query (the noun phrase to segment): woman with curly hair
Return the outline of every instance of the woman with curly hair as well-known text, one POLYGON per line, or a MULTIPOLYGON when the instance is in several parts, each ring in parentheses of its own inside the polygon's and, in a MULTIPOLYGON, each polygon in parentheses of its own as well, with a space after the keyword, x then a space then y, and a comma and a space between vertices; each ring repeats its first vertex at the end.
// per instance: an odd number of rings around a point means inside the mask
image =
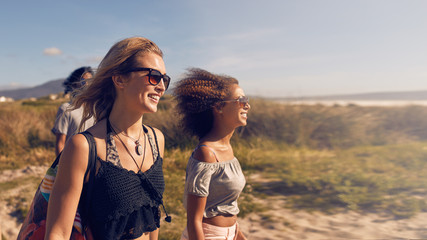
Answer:
POLYGON ((90 171, 85 179, 89 163, 90 145, 83 134, 75 134, 67 143, 60 158, 58 170, 49 201, 46 225, 46 239, 70 239, 73 229, 73 221, 77 208, 80 211, 88 239, 158 239, 158 229, 160 225, 160 207, 165 185, 162 167, 164 148, 164 137, 161 131, 143 124, 143 114, 156 112, 159 101, 169 85, 171 79, 166 73, 162 50, 153 42, 143 37, 132 37, 120 41, 113 45, 101 62, 93 78, 73 99, 72 104, 74 108, 84 107, 82 123, 93 116, 96 124, 87 131, 94 139, 96 155, 94 171, 90 171), (92 191, 87 189, 89 181, 92 191))
POLYGON ((174 92, 177 102, 177 108, 182 116, 182 126, 187 132, 198 137, 199 142, 189 159, 186 170, 186 177, 184 197, 184 205, 187 211, 187 226, 180 239, 246 239, 237 224, 237 215, 239 211, 237 200, 245 185, 246 181, 238 160, 234 155, 230 140, 236 128, 247 124, 247 114, 250 108, 249 102, 238 82, 235 78, 223 75, 217 75, 201 69, 194 68, 189 70, 185 77, 178 82, 174 92))

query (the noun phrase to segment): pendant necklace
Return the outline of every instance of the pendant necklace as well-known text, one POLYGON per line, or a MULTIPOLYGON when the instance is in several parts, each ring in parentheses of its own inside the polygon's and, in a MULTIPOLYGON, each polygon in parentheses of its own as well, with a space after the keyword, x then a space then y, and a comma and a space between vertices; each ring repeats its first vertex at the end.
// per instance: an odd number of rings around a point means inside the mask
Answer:
POLYGON ((125 144, 117 133, 114 128, 116 128, 110 123, 112 127, 112 129, 115 134, 118 138, 119 140, 125 148, 125 149, 129 155, 130 155, 136 166, 138 170, 138 172, 140 172, 144 163, 145 158, 146 144, 146 138, 144 133, 144 148, 139 144, 139 140, 138 143, 141 148, 141 154, 138 154, 138 151, 137 153, 138 155, 142 155, 143 152, 143 158, 140 166, 139 167, 137 162, 125 144))
MULTIPOLYGON (((123 131, 120 131, 123 135, 129 138, 134 142, 136 146, 135 147, 135 151, 138 156, 141 156, 143 152, 143 147, 141 145, 139 140, 141 135, 142 129, 139 133, 138 139, 135 139, 127 134, 123 131)), ((110 122, 110 123, 112 127, 117 129, 120 130, 120 129, 116 127, 110 122)), ((144 135, 144 141, 145 139, 145 133, 144 135)), ((117 133, 116 134, 117 136, 117 133)))

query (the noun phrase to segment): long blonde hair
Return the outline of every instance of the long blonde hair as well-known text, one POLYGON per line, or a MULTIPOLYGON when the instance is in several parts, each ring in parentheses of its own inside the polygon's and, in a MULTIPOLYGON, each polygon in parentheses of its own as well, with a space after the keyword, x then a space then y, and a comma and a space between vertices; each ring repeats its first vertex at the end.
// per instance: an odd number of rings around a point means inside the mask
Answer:
POLYGON ((101 62, 98 67, 93 78, 87 81, 88 82, 72 100, 73 110, 84 106, 83 114, 79 129, 82 129, 83 123, 92 117, 98 122, 109 115, 113 106, 116 97, 115 88, 112 79, 113 76, 124 74, 131 68, 135 67, 135 58, 141 54, 150 53, 154 53, 163 58, 163 53, 157 45, 149 39, 141 37, 130 37, 122 40, 113 45, 101 62))

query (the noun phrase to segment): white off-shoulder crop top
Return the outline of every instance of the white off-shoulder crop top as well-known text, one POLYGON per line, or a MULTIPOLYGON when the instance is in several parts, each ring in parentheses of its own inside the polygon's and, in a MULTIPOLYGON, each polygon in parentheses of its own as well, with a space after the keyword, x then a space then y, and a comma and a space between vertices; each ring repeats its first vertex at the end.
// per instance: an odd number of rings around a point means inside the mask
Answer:
POLYGON ((221 162, 208 163, 199 161, 192 156, 191 156, 188 162, 186 170, 186 176, 184 196, 184 206, 187 210, 187 194, 191 194, 203 197, 207 197, 204 215, 205 218, 210 218, 219 215, 225 215, 229 214, 233 215, 237 215, 239 211, 237 200, 245 185, 246 181, 239 163, 238 159, 234 157, 232 160, 221 162))

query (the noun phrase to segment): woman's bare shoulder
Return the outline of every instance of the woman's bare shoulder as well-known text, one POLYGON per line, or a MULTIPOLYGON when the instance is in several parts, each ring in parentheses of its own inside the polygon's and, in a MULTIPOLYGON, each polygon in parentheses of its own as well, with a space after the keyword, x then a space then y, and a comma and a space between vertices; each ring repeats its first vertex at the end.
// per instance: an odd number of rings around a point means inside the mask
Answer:
POLYGON ((198 146, 198 147, 195 151, 193 157, 199 161, 201 162, 212 163, 216 162, 216 157, 214 152, 212 149, 212 148, 205 146, 201 146, 204 144, 202 144, 198 146))

